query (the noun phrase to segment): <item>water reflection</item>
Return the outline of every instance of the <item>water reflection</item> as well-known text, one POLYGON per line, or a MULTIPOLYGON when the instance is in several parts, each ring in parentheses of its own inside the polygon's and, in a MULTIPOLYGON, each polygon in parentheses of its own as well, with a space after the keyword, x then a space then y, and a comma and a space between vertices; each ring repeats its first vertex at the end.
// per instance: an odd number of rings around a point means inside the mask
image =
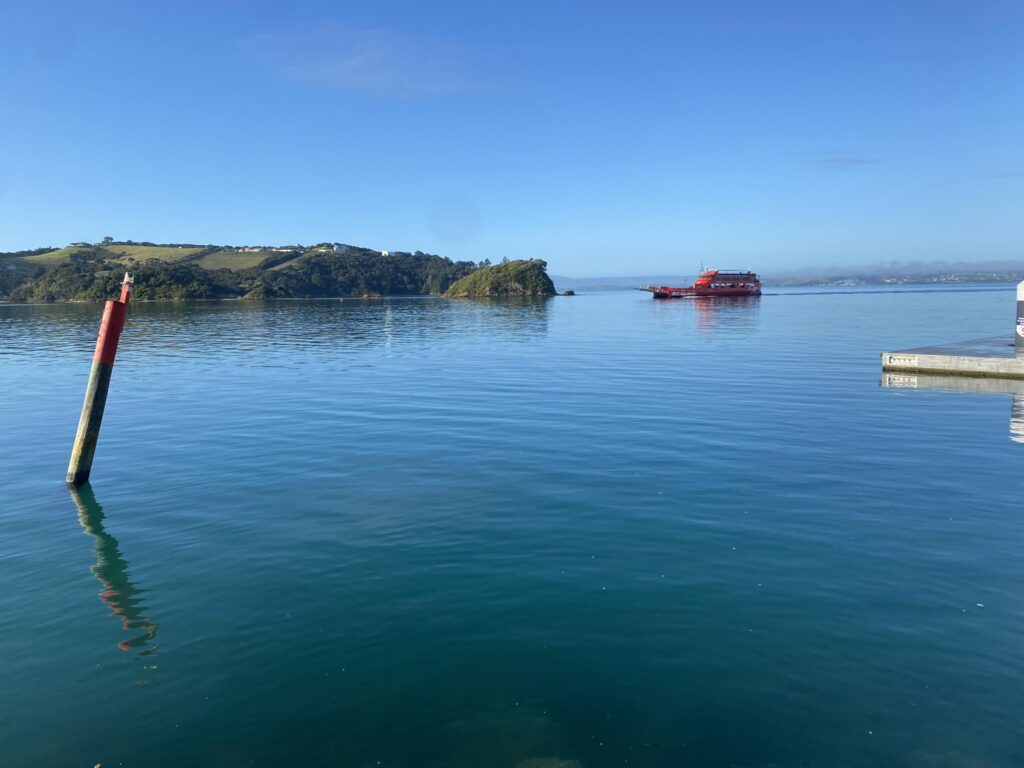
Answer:
MULTIPOLYGON (((127 337, 134 349, 161 357, 192 356, 202 348, 240 355, 260 355, 277 350, 326 347, 344 350, 382 349, 387 352, 420 347, 425 339, 439 337, 465 337, 466 333, 489 337, 538 337, 547 333, 548 300, 450 300, 434 297, 411 298, 192 302, 157 302, 132 304, 127 337)), ((101 304, 0 305, 0 356, 34 357, 52 356, 54 352, 89 349, 94 340, 102 309, 101 304)))
POLYGON ((697 297, 692 300, 697 312, 697 329, 702 332, 713 332, 720 329, 749 331, 756 328, 760 304, 760 296, 751 296, 747 297, 697 297))
POLYGON ((759 296, 747 297, 699 297, 664 300, 651 300, 647 302, 652 313, 656 313, 659 321, 665 320, 673 324, 681 322, 692 323, 698 332, 711 334, 720 333, 746 335, 757 329, 759 321, 761 301, 759 296))
POLYGON ((881 382, 882 386, 888 388, 936 389, 951 391, 967 392, 979 394, 1006 394, 1012 397, 1009 428, 1010 440, 1024 444, 1024 381, 1004 379, 893 373, 885 373, 881 382))
POLYGON ((133 584, 129 578, 128 563, 121 554, 117 540, 104 529, 104 513, 94 496, 91 486, 87 484, 77 489, 69 488, 72 499, 78 511, 79 521, 87 534, 93 537, 96 562, 90 570, 102 586, 100 598, 120 620, 123 630, 135 635, 118 643, 116 647, 125 652, 136 650, 141 657, 154 655, 159 647, 152 643, 156 636, 158 627, 143 612, 147 609, 140 600, 145 591, 133 584))
POLYGON ((507 298, 483 298, 461 299, 445 302, 451 305, 452 318, 457 325, 452 329, 463 335, 467 330, 486 338, 491 338, 496 333, 507 340, 535 339, 546 334, 548 329, 548 315, 551 298, 511 297, 507 298))

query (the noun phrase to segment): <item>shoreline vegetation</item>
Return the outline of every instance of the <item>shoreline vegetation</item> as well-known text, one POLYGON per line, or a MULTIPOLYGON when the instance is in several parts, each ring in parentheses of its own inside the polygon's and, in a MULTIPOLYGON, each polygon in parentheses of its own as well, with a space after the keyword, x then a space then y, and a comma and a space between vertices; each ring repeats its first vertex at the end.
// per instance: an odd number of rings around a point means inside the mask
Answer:
MULTIPOLYGON (((135 301, 299 299, 304 298, 376 298, 388 296, 506 297, 539 297, 557 295, 555 283, 568 294, 574 290, 624 290, 646 283, 688 284, 689 277, 549 278, 544 261, 536 259, 490 262, 457 261, 423 252, 381 251, 339 243, 321 243, 311 246, 232 246, 116 241, 107 237, 100 243, 74 243, 62 248, 49 247, 0 254, 0 303, 43 303, 100 301, 117 294, 124 271, 136 274, 135 301)), ((838 287, 912 285, 962 285, 1017 282, 1024 279, 1024 262, 990 261, 973 263, 921 262, 876 264, 855 269, 825 268, 814 273, 762 275, 763 285, 773 287, 838 287)))
POLYGON ((306 298, 373 298, 387 296, 531 297, 556 295, 543 260, 506 260, 493 266, 488 262, 457 261, 423 252, 389 252, 336 243, 323 243, 313 246, 226 246, 119 242, 107 237, 101 244, 74 243, 64 248, 46 248, 0 254, 0 303, 44 303, 100 301, 117 295, 124 271, 135 273, 134 299, 138 301, 306 298), (470 280, 454 294, 448 291, 462 280, 470 280))

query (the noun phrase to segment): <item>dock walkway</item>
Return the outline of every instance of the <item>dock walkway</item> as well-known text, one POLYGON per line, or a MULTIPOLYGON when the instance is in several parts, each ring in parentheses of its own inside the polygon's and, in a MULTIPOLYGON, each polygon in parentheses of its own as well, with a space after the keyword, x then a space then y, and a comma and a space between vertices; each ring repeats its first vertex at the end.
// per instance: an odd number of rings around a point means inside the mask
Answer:
POLYGON ((1000 336, 959 342, 942 345, 917 348, 881 353, 883 371, 953 376, 988 377, 1010 379, 1024 379, 1024 351, 1018 352, 1011 337, 1000 336))

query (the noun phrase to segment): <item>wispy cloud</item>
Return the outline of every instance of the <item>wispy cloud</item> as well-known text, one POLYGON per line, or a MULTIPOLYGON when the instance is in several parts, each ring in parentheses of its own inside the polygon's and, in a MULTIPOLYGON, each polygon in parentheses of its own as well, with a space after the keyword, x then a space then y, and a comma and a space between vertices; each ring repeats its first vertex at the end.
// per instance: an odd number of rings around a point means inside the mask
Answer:
POLYGON ((489 89, 495 84, 470 63, 468 51, 449 41, 405 33, 385 28, 363 29, 337 25, 328 25, 300 32, 263 34, 251 37, 244 41, 246 51, 267 65, 273 74, 282 79, 315 87, 379 97, 413 98, 446 96, 489 89))

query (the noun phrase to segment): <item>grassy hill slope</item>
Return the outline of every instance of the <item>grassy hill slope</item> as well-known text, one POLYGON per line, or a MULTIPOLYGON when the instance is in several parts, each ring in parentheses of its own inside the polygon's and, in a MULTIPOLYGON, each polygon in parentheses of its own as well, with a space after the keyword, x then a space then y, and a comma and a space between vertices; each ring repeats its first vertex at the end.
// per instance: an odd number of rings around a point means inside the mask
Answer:
POLYGON ((140 262, 155 260, 174 262, 185 260, 204 249, 196 246, 160 246, 111 244, 102 246, 71 246, 28 257, 28 261, 49 266, 56 266, 76 260, 89 259, 99 259, 126 263, 131 261, 140 262))
POLYGON ((219 248, 203 254, 200 258, 189 260, 206 269, 227 269, 238 270, 256 267, 268 260, 283 255, 270 250, 263 250, 252 252, 244 252, 231 248, 219 248))

